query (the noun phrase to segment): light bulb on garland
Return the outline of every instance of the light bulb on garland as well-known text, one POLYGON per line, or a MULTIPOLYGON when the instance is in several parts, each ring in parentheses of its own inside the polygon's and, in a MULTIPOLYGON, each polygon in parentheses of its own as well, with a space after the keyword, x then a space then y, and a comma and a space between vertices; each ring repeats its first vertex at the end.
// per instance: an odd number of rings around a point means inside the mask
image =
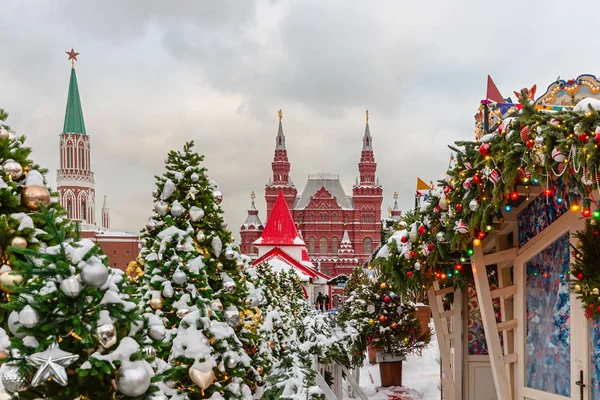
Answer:
POLYGON ((591 208, 591 204, 589 199, 585 199, 583 203, 582 214, 583 217, 587 218, 591 216, 592 214, 591 208))
POLYGON ((510 193, 510 199, 513 200, 518 200, 519 196, 518 192, 514 191, 510 193))
POLYGON ((474 252, 473 248, 469 248, 467 251, 467 253, 470 257, 471 256, 475 253, 474 252))
POLYGON ((571 205, 570 209, 572 210, 570 211, 577 212, 581 208, 576 198, 571 205))
POLYGON ((600 218, 600 209, 596 209, 592 214, 592 216, 595 220, 599 220, 600 218))
POLYGON ((510 204, 506 204, 504 208, 506 212, 510 212, 512 210, 512 206, 510 204))

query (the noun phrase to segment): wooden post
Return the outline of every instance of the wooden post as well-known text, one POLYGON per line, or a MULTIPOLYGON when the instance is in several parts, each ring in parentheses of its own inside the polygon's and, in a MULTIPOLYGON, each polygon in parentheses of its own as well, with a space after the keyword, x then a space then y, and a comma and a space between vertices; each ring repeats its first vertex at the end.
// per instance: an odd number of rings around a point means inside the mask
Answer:
POLYGON ((439 284, 436 280, 431 288, 428 289, 428 294, 434 322, 435 332, 437 336, 440 354, 442 371, 443 371, 442 382, 443 391, 447 394, 447 400, 455 400, 455 386, 450 362, 451 356, 449 342, 447 339, 449 335, 446 318, 442 318, 440 314, 444 311, 442 299, 436 295, 436 290, 439 290, 439 284))
POLYGON ((481 246, 474 246, 474 254, 471 258, 471 265, 473 273, 484 331, 487 344, 490 362, 498 400, 512 400, 512 393, 499 337, 499 333, 495 315, 483 252, 481 246))
POLYGON ((463 379, 462 381, 463 365, 463 352, 462 329, 463 325, 462 321, 463 289, 457 289, 454 293, 454 313, 452 322, 453 336, 454 358, 453 363, 454 385, 455 391, 454 398, 458 400, 462 399, 463 379))

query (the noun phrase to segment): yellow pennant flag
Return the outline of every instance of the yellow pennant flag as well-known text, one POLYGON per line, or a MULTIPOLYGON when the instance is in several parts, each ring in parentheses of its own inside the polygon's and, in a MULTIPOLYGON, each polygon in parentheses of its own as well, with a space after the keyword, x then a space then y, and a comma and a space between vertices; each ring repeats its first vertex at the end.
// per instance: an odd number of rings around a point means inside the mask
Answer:
POLYGON ((425 190, 429 190, 430 188, 430 187, 426 182, 419 178, 417 178, 417 191, 425 190))

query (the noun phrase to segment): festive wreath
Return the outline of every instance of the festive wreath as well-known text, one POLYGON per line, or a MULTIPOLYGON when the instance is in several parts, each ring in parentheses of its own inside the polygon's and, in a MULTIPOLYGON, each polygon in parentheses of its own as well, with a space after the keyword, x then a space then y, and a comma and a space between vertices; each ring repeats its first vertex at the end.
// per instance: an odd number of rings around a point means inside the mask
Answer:
POLYGON ((577 245, 571 247, 574 260, 572 264, 572 275, 576 278, 571 280, 571 289, 584 304, 586 317, 597 320, 600 319, 600 223, 594 218, 587 221, 584 229, 575 233, 573 236, 578 239, 577 245))

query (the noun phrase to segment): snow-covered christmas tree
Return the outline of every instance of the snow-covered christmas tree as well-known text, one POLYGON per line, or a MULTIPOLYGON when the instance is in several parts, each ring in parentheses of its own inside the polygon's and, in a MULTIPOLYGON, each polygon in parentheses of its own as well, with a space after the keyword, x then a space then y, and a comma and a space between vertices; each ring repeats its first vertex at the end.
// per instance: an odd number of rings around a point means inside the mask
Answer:
POLYGON ((148 323, 148 334, 158 357, 169 363, 160 376, 165 384, 164 390, 173 399, 193 398, 198 399, 250 399, 261 374, 250 364, 250 357, 245 349, 256 344, 249 343, 248 337, 253 332, 245 327, 245 317, 252 306, 245 283, 246 278, 241 269, 243 263, 238 252, 232 246, 232 237, 223 218, 220 206, 222 195, 216 183, 208 178, 207 170, 201 165, 203 157, 193 151, 193 141, 185 144, 183 151, 170 151, 166 160, 166 173, 156 178, 154 213, 141 237, 144 243, 139 263, 144 265, 144 275, 139 279, 143 310, 148 323))

